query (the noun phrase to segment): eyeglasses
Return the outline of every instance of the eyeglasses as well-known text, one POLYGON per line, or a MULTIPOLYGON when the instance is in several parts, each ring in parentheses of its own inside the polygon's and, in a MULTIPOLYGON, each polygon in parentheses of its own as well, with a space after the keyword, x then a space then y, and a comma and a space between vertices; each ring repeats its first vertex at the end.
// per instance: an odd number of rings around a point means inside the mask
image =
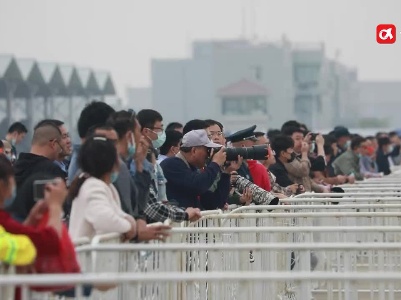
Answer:
POLYGON ((148 129, 157 134, 158 133, 162 133, 164 132, 164 128, 158 127, 154 127, 152 128, 148 128, 148 129))
POLYGON ((215 136, 218 136, 219 137, 223 135, 223 132, 219 131, 210 131, 208 137, 211 138, 215 136))

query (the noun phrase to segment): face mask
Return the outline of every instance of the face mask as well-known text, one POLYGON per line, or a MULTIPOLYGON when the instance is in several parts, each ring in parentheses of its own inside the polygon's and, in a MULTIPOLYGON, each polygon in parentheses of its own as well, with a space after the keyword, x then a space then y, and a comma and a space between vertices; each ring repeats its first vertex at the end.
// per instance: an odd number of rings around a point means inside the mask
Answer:
POLYGON ((351 144, 351 141, 349 140, 345 143, 344 148, 345 150, 350 148, 351 144))
POLYGON ((13 204, 16 197, 16 186, 14 186, 12 192, 11 196, 5 200, 4 204, 4 208, 8 208, 12 206, 12 204, 13 204))
POLYGON ((362 158, 362 154, 360 153, 357 154, 358 158, 362 158))
POLYGON ((158 137, 157 140, 153 141, 152 142, 153 147, 157 149, 161 147, 164 143, 166 139, 166 135, 164 131, 163 132, 157 133, 158 137))
POLYGON ((392 153, 394 150, 394 146, 392 145, 390 145, 388 149, 388 153, 392 153))
POLYGON ((111 182, 114 183, 117 181, 119 174, 118 172, 112 172, 111 177, 111 182))
POLYGON ((292 154, 291 152, 291 157, 292 158, 288 159, 288 163, 290 163, 294 161, 296 157, 296 155, 294 151, 292 154))
POLYGON ((12 161, 13 157, 12 158, 12 154, 7 154, 6 156, 9 161, 12 161))
POLYGON ((129 144, 128 149, 128 154, 129 158, 133 157, 135 153, 136 149, 136 146, 132 144, 129 144))
POLYGON ((16 139, 12 139, 11 142, 12 146, 15 146, 16 144, 16 139))

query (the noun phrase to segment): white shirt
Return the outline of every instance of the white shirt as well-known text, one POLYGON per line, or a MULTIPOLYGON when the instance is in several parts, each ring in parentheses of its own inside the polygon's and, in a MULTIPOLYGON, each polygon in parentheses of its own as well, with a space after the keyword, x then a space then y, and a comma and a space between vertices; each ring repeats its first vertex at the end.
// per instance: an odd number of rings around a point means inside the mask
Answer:
POLYGON ((165 155, 159 154, 158 156, 157 163, 160 164, 164 159, 169 158, 165 155))
POLYGON ((89 177, 83 184, 80 189, 78 196, 73 200, 69 225, 69 231, 70 235, 73 240, 84 237, 93 238, 95 235, 111 233, 123 233, 128 232, 131 228, 131 223, 124 218, 128 215, 122 211, 121 204, 118 192, 112 184, 108 185, 103 181, 93 177, 89 177))

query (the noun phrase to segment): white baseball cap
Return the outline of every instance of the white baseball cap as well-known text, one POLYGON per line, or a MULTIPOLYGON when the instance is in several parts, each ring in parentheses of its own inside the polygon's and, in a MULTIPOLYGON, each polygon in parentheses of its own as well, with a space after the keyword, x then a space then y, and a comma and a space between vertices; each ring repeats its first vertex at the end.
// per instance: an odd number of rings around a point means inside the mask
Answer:
POLYGON ((210 148, 219 148, 223 146, 221 145, 213 142, 209 139, 207 131, 203 129, 199 129, 201 130, 193 130, 184 135, 182 141, 181 147, 191 147, 204 146, 210 148))

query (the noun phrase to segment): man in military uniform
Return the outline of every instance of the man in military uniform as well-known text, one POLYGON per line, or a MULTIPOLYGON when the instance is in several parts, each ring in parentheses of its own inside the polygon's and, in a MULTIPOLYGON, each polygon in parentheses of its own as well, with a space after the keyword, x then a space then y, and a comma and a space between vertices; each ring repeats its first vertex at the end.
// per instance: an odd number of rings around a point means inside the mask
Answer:
MULTIPOLYGON (((256 125, 255 125, 240 131, 234 133, 226 138, 227 142, 231 143, 233 147, 242 147, 241 143, 245 141, 252 141, 256 143, 257 139, 254 134, 254 130, 256 129, 256 125)), ((248 166, 248 163, 244 160, 240 168, 238 169, 237 174, 247 179, 252 182, 253 182, 253 177, 252 179, 251 173, 248 166)))

